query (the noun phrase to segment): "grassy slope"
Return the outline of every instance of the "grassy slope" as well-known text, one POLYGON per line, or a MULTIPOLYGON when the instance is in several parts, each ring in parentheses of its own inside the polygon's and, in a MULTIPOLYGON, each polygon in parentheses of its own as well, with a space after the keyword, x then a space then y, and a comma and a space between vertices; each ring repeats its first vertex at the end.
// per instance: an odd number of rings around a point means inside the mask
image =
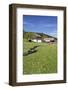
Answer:
POLYGON ((57 48, 56 44, 49 44, 41 43, 27 42, 25 40, 24 45, 24 50, 27 50, 32 47, 36 45, 41 45, 36 49, 39 50, 35 53, 33 53, 29 55, 23 57, 23 73, 26 74, 39 74, 44 73, 42 74, 47 73, 56 73, 57 71, 57 48))

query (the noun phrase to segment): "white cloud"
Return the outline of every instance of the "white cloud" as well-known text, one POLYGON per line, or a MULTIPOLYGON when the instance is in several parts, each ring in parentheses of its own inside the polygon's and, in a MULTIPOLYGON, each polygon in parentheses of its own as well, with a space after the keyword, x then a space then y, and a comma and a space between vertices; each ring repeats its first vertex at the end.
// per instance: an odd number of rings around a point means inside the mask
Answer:
POLYGON ((35 25, 29 22, 23 22, 24 25, 28 25, 33 26, 35 25))
POLYGON ((56 27, 56 24, 42 24, 43 27, 56 27))

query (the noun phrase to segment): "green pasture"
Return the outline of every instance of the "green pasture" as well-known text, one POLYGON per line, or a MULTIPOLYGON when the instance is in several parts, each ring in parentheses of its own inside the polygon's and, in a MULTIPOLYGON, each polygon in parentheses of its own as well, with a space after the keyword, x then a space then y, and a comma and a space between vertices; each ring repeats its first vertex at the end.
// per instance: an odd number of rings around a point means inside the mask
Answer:
POLYGON ((55 44, 45 43, 29 42, 26 40, 24 40, 24 48, 23 46, 24 52, 27 52, 29 49, 34 47, 35 46, 39 46, 36 48, 37 52, 29 54, 25 56, 23 56, 23 74, 27 74, 25 75, 30 74, 42 74, 53 73, 57 73, 57 45, 55 44))

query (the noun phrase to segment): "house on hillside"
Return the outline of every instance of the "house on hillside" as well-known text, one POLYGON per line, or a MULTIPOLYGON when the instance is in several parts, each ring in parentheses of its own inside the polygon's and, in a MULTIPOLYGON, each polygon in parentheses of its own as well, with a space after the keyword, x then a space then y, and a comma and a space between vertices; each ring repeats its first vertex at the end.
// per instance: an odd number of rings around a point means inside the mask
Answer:
POLYGON ((55 39, 53 38, 44 38, 43 41, 48 43, 51 42, 55 42, 55 39))
POLYGON ((40 43, 42 42, 49 43, 53 42, 51 43, 57 42, 57 39, 53 38, 54 37, 43 38, 43 39, 40 37, 35 37, 37 38, 33 38, 28 41, 33 42, 31 41, 40 43))
POLYGON ((32 40, 30 41, 37 42, 41 43, 42 41, 43 40, 39 37, 35 37, 37 38, 30 39, 32 40))

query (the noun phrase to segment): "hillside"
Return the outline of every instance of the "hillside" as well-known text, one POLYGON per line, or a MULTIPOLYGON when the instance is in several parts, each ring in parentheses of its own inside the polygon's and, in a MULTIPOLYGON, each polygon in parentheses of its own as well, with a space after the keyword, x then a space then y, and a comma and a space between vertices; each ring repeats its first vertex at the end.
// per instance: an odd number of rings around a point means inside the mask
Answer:
POLYGON ((36 33, 39 34, 41 37, 46 38, 53 38, 57 40, 57 38, 43 33, 36 33))
POLYGON ((53 38, 57 40, 57 38, 51 36, 43 33, 31 32, 25 32, 24 30, 23 35, 23 37, 26 39, 30 39, 38 37, 45 38, 53 38))

